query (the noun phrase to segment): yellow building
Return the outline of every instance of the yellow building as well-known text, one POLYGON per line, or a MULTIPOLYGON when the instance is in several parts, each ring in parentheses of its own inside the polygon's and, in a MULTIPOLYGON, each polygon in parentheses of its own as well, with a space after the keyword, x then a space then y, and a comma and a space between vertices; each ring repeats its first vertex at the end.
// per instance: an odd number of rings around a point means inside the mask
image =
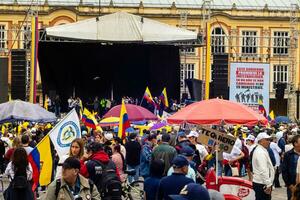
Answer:
MULTIPOLYGON (((119 11, 123 11, 160 21, 171 25, 189 29, 204 34, 206 21, 211 25, 211 51, 212 55, 229 54, 229 67, 231 62, 261 62, 270 64, 270 110, 274 109, 276 114, 287 115, 299 118, 299 107, 297 103, 297 96, 299 89, 299 42, 297 32, 299 28, 298 20, 299 12, 299 7, 296 0, 294 0, 295 4, 290 4, 280 0, 273 0, 271 5, 266 3, 272 1, 248 1, 251 5, 246 4, 242 5, 239 1, 226 1, 216 0, 212 2, 208 0, 178 0, 172 3, 167 0, 127 0, 99 0, 37 0, 30 6, 31 0, 1 0, 0 5, 0 56, 9 58, 8 83, 11 84, 11 49, 20 49, 28 47, 28 31, 26 31, 30 25, 30 11, 38 12, 40 28, 70 23, 119 11), (278 82, 286 83, 287 87, 283 100, 276 100, 274 85, 278 82)), ((181 74, 182 84, 181 92, 186 91, 183 79, 192 78, 205 80, 205 48, 190 48, 181 51, 181 74)), ((40 77, 37 81, 40 85, 40 77)))

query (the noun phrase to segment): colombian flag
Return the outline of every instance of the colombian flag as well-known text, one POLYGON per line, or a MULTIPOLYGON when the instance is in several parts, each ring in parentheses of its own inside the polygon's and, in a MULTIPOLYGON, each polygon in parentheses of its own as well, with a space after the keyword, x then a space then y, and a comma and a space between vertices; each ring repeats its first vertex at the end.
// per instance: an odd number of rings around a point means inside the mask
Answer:
POLYGON ((120 113, 120 117, 118 133, 118 137, 124 139, 125 139, 126 135, 125 130, 126 132, 126 129, 130 127, 130 123, 128 117, 127 110, 126 112, 126 107, 123 99, 122 101, 121 109, 120 113))
POLYGON ((82 119, 81 119, 84 124, 88 127, 93 128, 91 129, 96 129, 96 128, 98 124, 97 120, 96 120, 94 115, 91 113, 90 113, 85 107, 82 115, 82 119))
POLYGON ((263 103, 260 99, 258 102, 259 106, 258 105, 258 110, 261 115, 262 113, 264 117, 267 118, 267 114, 265 109, 263 105, 263 103))
POLYGON ((52 169, 52 157, 50 145, 50 140, 49 135, 46 135, 36 146, 30 153, 28 156, 28 159, 33 169, 33 182, 32 190, 35 190, 36 188, 39 184, 42 186, 46 186, 51 183, 52 169))
POLYGON ((165 107, 169 107, 169 104, 167 95, 166 88, 164 88, 160 96, 159 97, 162 102, 163 103, 165 107))
POLYGON ((149 88, 147 86, 143 97, 145 99, 146 99, 147 102, 151 104, 155 105, 154 101, 150 92, 149 88))

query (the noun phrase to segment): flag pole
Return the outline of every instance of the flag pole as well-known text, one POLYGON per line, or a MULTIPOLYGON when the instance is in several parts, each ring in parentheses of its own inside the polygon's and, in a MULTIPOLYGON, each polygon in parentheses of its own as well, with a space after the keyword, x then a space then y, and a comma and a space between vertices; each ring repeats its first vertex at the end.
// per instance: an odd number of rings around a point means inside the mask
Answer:
POLYGON ((206 63, 205 80, 205 100, 208 100, 209 98, 209 93, 210 87, 209 83, 210 83, 211 64, 210 62, 211 58, 211 50, 210 45, 211 47, 210 34, 210 25, 208 21, 206 24, 206 63))
MULTIPOLYGON (((143 95, 140 105, 141 106, 143 102, 144 98, 144 95, 143 95)), ((145 94, 145 93, 144 92, 144 94, 145 94)))
POLYGON ((218 172, 219 168, 218 163, 219 165, 219 160, 218 155, 219 157, 218 152, 218 150, 219 146, 217 145, 219 145, 217 141, 216 146, 216 185, 218 185, 218 175, 219 177, 218 172))

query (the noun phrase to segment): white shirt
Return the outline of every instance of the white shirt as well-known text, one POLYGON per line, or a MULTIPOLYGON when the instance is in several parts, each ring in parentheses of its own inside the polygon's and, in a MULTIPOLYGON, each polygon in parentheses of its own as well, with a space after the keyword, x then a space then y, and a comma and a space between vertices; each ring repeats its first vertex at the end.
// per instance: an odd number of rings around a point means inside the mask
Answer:
POLYGON ((68 98, 68 107, 71 108, 74 100, 70 98, 69 100, 68 98))
POLYGON ((8 149, 11 148, 12 148, 12 140, 11 140, 7 137, 1 137, 1 140, 7 143, 8 145, 8 149))
POLYGON ((265 185, 268 187, 272 186, 274 178, 274 174, 275 174, 273 165, 269 156, 267 149, 262 146, 259 143, 253 153, 252 163, 253 169, 253 182, 265 185))
POLYGON ((120 150, 124 157, 125 159, 126 157, 126 147, 125 149, 124 145, 120 145, 120 150))
POLYGON ((26 146, 22 148, 26 149, 25 150, 28 156, 30 153, 33 149, 31 146, 26 146))
POLYGON ((62 166, 61 166, 68 157, 69 157, 69 154, 62 156, 61 157, 59 160, 59 164, 60 166, 57 166, 56 171, 55 179, 60 179, 62 175, 62 166))
POLYGON ((285 152, 292 150, 294 148, 292 143, 285 145, 285 152))
POLYGON ((247 145, 246 145, 248 149, 249 153, 249 157, 251 153, 256 146, 258 144, 253 143, 255 144, 249 145, 251 146, 247 145))
POLYGON ((242 148, 242 141, 238 138, 237 138, 234 145, 235 146, 241 150, 242 148))
POLYGON ((48 98, 47 99, 48 106, 51 106, 52 102, 51 104, 51 100, 52 99, 48 98))
POLYGON ((280 138, 283 137, 283 132, 282 131, 278 131, 276 134, 276 138, 278 142, 280 138))
POLYGON ((199 144, 197 144, 195 145, 197 150, 198 150, 200 157, 200 158, 202 162, 207 155, 208 155, 208 153, 206 149, 203 145, 199 144))
POLYGON ((236 146, 233 146, 232 150, 230 154, 225 152, 223 152, 223 159, 227 160, 228 161, 232 160, 236 158, 240 155, 242 151, 236 146))
MULTIPOLYGON (((14 172, 12 163, 11 160, 8 164, 4 174, 9 176, 11 179, 11 181, 14 177, 14 172)), ((32 167, 30 163, 28 163, 27 170, 26 169, 27 175, 27 180, 31 180, 32 178, 33 171, 32 167)))
POLYGON ((300 172, 300 155, 297 162, 297 164, 296 173, 299 174, 300 172))
POLYGON ((273 142, 270 143, 270 148, 271 148, 274 154, 276 162, 276 167, 280 165, 280 155, 279 155, 281 152, 281 150, 277 143, 273 142))

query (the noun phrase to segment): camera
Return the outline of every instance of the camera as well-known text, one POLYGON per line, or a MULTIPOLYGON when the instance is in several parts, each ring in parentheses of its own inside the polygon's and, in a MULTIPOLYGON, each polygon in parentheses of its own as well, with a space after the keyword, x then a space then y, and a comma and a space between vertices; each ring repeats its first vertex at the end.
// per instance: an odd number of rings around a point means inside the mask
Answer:
POLYGON ((75 195, 74 198, 74 200, 83 200, 83 198, 79 195, 75 195))

